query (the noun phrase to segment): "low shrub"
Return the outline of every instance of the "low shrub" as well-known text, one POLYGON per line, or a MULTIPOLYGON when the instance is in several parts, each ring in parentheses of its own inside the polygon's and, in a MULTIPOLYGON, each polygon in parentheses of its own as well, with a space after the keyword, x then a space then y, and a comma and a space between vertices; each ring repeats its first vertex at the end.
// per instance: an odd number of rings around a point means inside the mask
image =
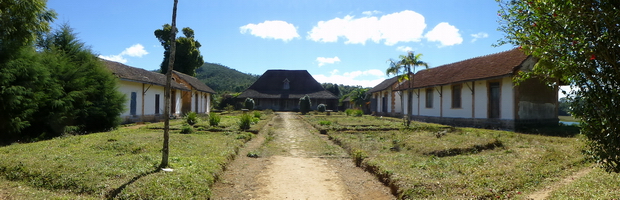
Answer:
POLYGON ((253 121, 253 117, 251 115, 247 114, 242 114, 240 117, 239 124, 239 128, 242 130, 248 130, 250 127, 253 121))
POLYGON ((198 117, 196 113, 191 111, 189 112, 185 115, 185 119, 186 123, 190 125, 194 125, 194 124, 198 123, 198 117))
POLYGON ((317 106, 317 110, 320 112, 325 112, 326 110, 326 105, 324 104, 320 104, 317 106))
POLYGON ((348 116, 352 116, 359 117, 363 116, 363 111, 358 109, 348 109, 346 110, 345 111, 345 115, 348 116))
POLYGON ((194 132, 194 131, 193 127, 187 124, 184 124, 181 129, 180 133, 183 134, 190 134, 194 132))
POLYGON ((327 125, 331 125, 332 124, 331 121, 324 120, 322 121, 317 122, 320 123, 318 124, 322 126, 327 125))
POLYGON ((212 126, 218 126, 221 120, 221 116, 219 114, 215 113, 211 113, 209 116, 209 125, 212 126))
POLYGON ((261 117, 261 112, 257 111, 254 111, 253 114, 254 118, 256 118, 260 119, 261 117))
POLYGON ((249 110, 253 110, 255 105, 255 101, 254 100, 250 98, 246 98, 244 102, 244 108, 249 110))

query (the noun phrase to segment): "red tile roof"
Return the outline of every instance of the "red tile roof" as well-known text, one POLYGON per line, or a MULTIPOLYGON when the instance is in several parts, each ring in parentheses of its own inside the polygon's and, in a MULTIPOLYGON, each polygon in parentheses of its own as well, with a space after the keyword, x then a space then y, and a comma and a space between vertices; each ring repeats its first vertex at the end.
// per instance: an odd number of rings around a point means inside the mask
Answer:
MULTIPOLYGON (((414 76, 414 83, 413 88, 421 88, 470 81, 495 78, 511 75, 520 68, 522 63, 529 57, 518 49, 511 50, 474 58, 423 70, 417 72, 414 76)), ((394 88, 398 90, 409 89, 409 82, 406 81, 397 88, 394 88)))

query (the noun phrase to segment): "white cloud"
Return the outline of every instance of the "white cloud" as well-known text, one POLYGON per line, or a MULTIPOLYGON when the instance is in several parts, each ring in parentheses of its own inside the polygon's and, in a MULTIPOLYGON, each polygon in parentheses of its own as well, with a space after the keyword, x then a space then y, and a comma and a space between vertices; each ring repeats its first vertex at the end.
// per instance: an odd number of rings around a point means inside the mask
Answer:
POLYGON ((343 18, 337 18, 326 21, 319 21, 308 34, 307 39, 319 42, 337 42, 340 37, 346 38, 345 44, 364 44, 369 40, 378 43, 384 40, 384 44, 391 46, 399 42, 415 42, 420 41, 423 36, 423 31, 426 27, 423 16, 413 11, 406 10, 401 12, 384 15, 379 18, 375 17, 364 17, 358 18, 348 15, 343 18))
POLYGON ((400 46, 395 49, 398 51, 409 52, 413 51, 413 48, 408 46, 400 46))
POLYGON ((346 72, 340 75, 338 70, 334 68, 329 75, 318 74, 313 76, 318 82, 323 83, 331 83, 348 85, 355 86, 369 87, 373 87, 385 80, 385 74, 381 70, 375 69, 368 70, 364 71, 358 71, 346 72))
POLYGON ((480 33, 472 34, 470 35, 474 38, 471 41, 472 43, 476 41, 478 39, 486 38, 490 36, 487 33, 483 32, 478 32, 480 33))
POLYGON ((128 61, 125 57, 125 56, 134 57, 141 57, 148 54, 148 53, 141 44, 135 44, 127 48, 119 54, 117 55, 113 55, 107 56, 99 55, 100 58, 104 59, 118 62, 122 63, 126 63, 128 61))
POLYGON ((319 62, 318 66, 320 67, 326 64, 333 64, 337 62, 340 62, 341 61, 337 56, 332 58, 319 57, 315 60, 319 62))
POLYGON ((374 10, 372 11, 365 11, 361 13, 368 16, 369 16, 377 14, 381 14, 383 12, 375 10, 374 10))
POLYGON ((436 41, 441 43, 440 47, 450 46, 462 43, 463 39, 459 33, 459 29, 458 29, 454 26, 453 26, 446 22, 441 22, 430 31, 425 34, 426 39, 429 41, 434 42, 436 41))
POLYGON ((141 44, 136 44, 124 50, 121 54, 122 55, 126 55, 132 57, 141 57, 148 54, 148 53, 141 44))
POLYGON ((257 24, 248 24, 240 27, 240 33, 244 34, 249 31, 250 34, 258 37, 265 38, 278 39, 282 40, 286 42, 296 38, 300 37, 297 32, 297 28, 292 24, 288 23, 284 21, 280 21, 276 20, 277 21, 265 21, 261 23, 257 24))

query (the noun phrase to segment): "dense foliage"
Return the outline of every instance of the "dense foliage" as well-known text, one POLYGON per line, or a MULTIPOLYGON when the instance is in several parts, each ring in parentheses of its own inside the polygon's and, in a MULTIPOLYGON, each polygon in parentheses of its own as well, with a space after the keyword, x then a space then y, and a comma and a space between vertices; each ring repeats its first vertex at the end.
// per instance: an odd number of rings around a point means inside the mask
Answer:
POLYGON ((307 114, 311 109, 311 101, 309 96, 307 95, 303 96, 305 97, 300 98, 299 103, 299 107, 301 114, 307 114))
MULTIPOLYGON (((173 69, 191 76, 196 76, 196 69, 204 64, 204 61, 199 49, 201 45, 194 37, 194 31, 188 27, 182 28, 183 36, 176 38, 176 47, 174 64, 173 69)), ((168 69, 171 43, 170 39, 172 26, 166 23, 161 29, 157 29, 154 34, 164 48, 164 58, 160 66, 162 73, 166 73, 168 69)))
POLYGON ((325 112, 326 110, 326 105, 324 104, 319 104, 317 107, 317 111, 321 112, 325 112))
POLYGON ((204 63, 200 68, 196 69, 196 78, 203 82, 218 93, 231 92, 242 92, 255 82, 259 77, 258 75, 254 75, 240 72, 234 69, 219 64, 209 63, 204 63))
POLYGON ((576 0, 572 1, 556 0, 517 1, 509 0, 499 1, 501 8, 498 13, 501 19, 499 29, 505 33, 505 38, 497 45, 508 44, 519 46, 524 52, 540 59, 531 72, 521 74, 523 78, 536 77, 547 78, 551 84, 557 84, 556 80, 569 84, 573 89, 568 97, 571 102, 572 114, 582 120, 582 131, 589 140, 587 153, 602 164, 607 171, 620 172, 620 150, 617 146, 620 142, 620 75, 620 29, 618 25, 620 21, 620 2, 616 0, 576 0))
POLYGON ((28 46, 19 47, 15 54, 5 62, 0 63, 0 89, 0 101, 4 102, 0 109, 0 128, 3 132, 0 136, 3 142, 8 142, 22 139, 43 138, 58 136, 66 132, 84 133, 108 130, 120 124, 120 114, 123 110, 124 97, 116 89, 116 79, 103 65, 85 44, 79 41, 69 26, 65 25, 51 33, 39 33, 37 47, 40 52, 35 52, 33 42, 28 46))
POLYGON ((255 105, 255 104, 254 100, 250 98, 246 98, 244 101, 244 108, 249 110, 253 110, 255 105))
POLYGON ((50 30, 49 23, 55 18, 56 14, 55 12, 46 8, 46 1, 40 0, 3 0, 0 4, 0 62, 4 62, 13 55, 24 53, 17 50, 25 47, 29 47, 37 39, 39 35, 50 30))

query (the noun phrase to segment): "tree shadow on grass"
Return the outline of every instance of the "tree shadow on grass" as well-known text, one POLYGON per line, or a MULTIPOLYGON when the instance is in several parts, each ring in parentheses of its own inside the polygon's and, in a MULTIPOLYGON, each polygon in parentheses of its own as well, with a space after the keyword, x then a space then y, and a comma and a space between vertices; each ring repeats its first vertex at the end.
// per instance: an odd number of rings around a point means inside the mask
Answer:
POLYGON ((117 197, 125 188, 141 178, 145 176, 146 176, 163 171, 159 167, 154 170, 140 174, 137 176, 133 178, 119 187, 113 190, 109 191, 106 195, 106 199, 111 200, 117 197))
POLYGON ((578 125, 565 125, 561 124, 557 126, 547 127, 525 128, 526 129, 517 130, 516 132, 528 134, 533 134, 549 136, 564 137, 573 137, 579 134, 581 129, 578 125))

